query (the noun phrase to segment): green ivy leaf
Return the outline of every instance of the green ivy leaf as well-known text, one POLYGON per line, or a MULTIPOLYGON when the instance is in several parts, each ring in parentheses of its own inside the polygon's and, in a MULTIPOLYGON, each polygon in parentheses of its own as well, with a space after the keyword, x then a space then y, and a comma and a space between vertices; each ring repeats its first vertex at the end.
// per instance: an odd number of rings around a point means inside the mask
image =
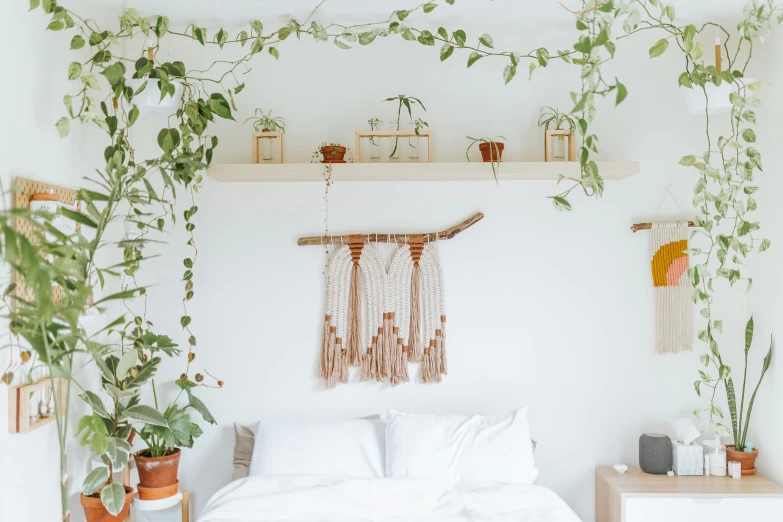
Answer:
POLYGON ((768 239, 763 239, 759 247, 759 252, 763 252, 770 248, 771 244, 770 240, 768 239))
POLYGON ((466 35, 465 31, 462 30, 458 30, 453 33, 454 40, 460 48, 465 46, 466 41, 466 35))
POLYGON ((553 204, 554 208, 558 211, 571 211, 572 209, 571 205, 568 200, 561 196, 555 196, 551 199, 553 199, 553 204))
POLYGON ((680 165, 687 166, 692 166, 696 163, 696 159, 695 155, 688 155, 683 157, 682 157, 680 161, 679 162, 680 165))
POLYGON ((627 95, 627 89, 624 84, 623 84, 615 77, 617 89, 616 102, 616 106, 620 104, 622 101, 626 99, 627 95))
MULTIPOLYGON (((359 41, 360 45, 369 45, 375 40, 377 35, 373 32, 366 32, 359 34, 359 41)), ((404 39, 405 37, 404 33, 403 35, 404 39)))
POLYGON ((742 137, 746 142, 751 143, 755 142, 756 140, 756 135, 752 128, 746 128, 742 133, 742 137))
POLYGON ((56 121, 55 126, 59 136, 62 138, 66 137, 70 131, 70 122, 66 117, 61 117, 56 121))
POLYGON ((41 0, 30 0, 29 5, 30 5, 29 10, 30 11, 34 10, 40 6, 41 0))
POLYGON ((440 61, 444 61, 452 55, 454 51, 454 47, 450 44, 449 43, 445 43, 441 48, 440 53, 440 61))
POLYGON ((487 33, 483 33, 479 38, 479 42, 485 46, 490 48, 494 48, 493 45, 493 38, 487 33))
POLYGON ((351 49, 353 48, 340 40, 336 38, 334 40, 335 45, 342 49, 351 49))
POLYGON ((268 50, 269 54, 275 58, 275 59, 279 60, 279 53, 276 47, 269 47, 268 50))
POLYGON ((425 30, 421 32, 418 38, 419 43, 430 46, 434 45, 435 39, 431 32, 425 30))
POLYGON ((473 51, 469 56, 467 63, 467 67, 471 67, 474 63, 483 57, 479 52, 473 51))
POLYGON ((423 5, 423 10, 425 13, 429 13, 433 11, 437 6, 437 4, 433 3, 427 3, 423 5))
POLYGON ((503 75, 503 76, 505 84, 507 84, 512 80, 516 73, 517 67, 513 65, 508 65, 504 68, 503 75))
POLYGON ((79 35, 75 35, 71 40, 70 49, 75 50, 76 50, 80 49, 84 47, 86 42, 85 41, 83 37, 79 35))
POLYGON ((545 48, 540 48, 536 50, 537 59, 540 66, 545 67, 548 65, 550 56, 548 50, 545 48))
POLYGON ((649 54, 650 58, 654 58, 659 56, 663 54, 667 49, 670 43, 665 39, 661 39, 653 46, 649 50, 649 54))

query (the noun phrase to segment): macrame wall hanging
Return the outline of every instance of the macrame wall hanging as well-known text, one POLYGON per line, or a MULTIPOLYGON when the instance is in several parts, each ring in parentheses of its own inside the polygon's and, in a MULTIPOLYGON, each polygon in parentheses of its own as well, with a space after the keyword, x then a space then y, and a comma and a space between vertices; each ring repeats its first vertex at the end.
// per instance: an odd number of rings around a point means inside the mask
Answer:
POLYGON ((446 339, 446 317, 444 305, 444 284, 437 246, 437 241, 450 239, 483 218, 483 213, 478 213, 467 220, 444 231, 425 234, 361 234, 301 238, 298 245, 323 245, 335 247, 327 262, 326 275, 326 300, 319 372, 328 389, 349 381, 349 367, 360 367, 360 381, 388 382, 394 386, 411 379, 408 363, 420 363, 420 381, 438 383, 447 372, 446 339), (394 243, 397 247, 388 270, 380 254, 371 243, 394 243))
POLYGON ((688 227, 694 226, 693 222, 683 221, 666 222, 641 223, 631 226, 632 231, 647 229, 651 230, 650 240, 652 281, 654 288, 656 304, 656 353, 675 353, 692 350, 692 313, 691 304, 692 286, 688 276, 689 258, 686 252, 688 248, 688 227))

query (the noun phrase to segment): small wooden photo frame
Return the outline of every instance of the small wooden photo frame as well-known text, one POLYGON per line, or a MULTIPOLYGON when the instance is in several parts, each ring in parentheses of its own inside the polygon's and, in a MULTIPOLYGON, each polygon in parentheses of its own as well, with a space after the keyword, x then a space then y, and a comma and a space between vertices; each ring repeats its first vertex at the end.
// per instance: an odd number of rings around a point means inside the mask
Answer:
POLYGON ((557 129, 553 130, 545 130, 545 162, 555 162, 576 161, 576 139, 575 134, 563 129, 557 129), (561 140, 568 142, 559 145, 555 142, 561 140))
POLYGON ((392 137, 408 138, 412 137, 423 138, 427 139, 427 151, 426 160, 422 160, 421 156, 419 156, 419 162, 433 162, 433 157, 432 152, 433 144, 432 131, 428 130, 421 130, 418 134, 413 131, 356 131, 355 136, 355 162, 358 163, 362 162, 361 149, 361 140, 367 138, 381 137, 382 138, 394 138, 392 137))
POLYGON ((280 132, 254 132, 252 136, 252 158, 254 164, 264 163, 283 164, 283 134, 280 132), (259 152, 259 148, 261 145, 261 140, 275 140, 276 147, 272 147, 270 143, 271 162, 262 161, 264 160, 259 152))
MULTIPOLYGON (((52 379, 45 377, 36 383, 13 386, 9 388, 9 420, 8 424, 10 433, 26 433, 50 423, 56 420, 52 392, 52 379)), ((60 403, 60 410, 64 413, 66 409, 66 400, 68 385, 68 381, 63 379, 54 379, 54 383, 58 387, 56 395, 60 403)))

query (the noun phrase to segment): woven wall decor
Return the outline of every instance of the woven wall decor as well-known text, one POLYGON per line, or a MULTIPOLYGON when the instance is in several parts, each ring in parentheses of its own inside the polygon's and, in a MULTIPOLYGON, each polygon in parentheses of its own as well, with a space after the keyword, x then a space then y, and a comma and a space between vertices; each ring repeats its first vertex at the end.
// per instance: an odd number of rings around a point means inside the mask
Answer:
POLYGON ((349 381, 349 367, 360 367, 360 381, 389 382, 392 386, 412 380, 408 363, 420 363, 420 380, 425 383, 438 383, 447 372, 446 341, 446 322, 443 275, 437 248, 437 241, 451 239, 483 218, 483 213, 478 213, 445 231, 422 234, 375 234, 307 237, 299 239, 298 245, 338 245, 328 258, 326 270, 326 299, 319 372, 328 389, 349 381), (370 242, 375 243, 394 243, 397 247, 387 272, 383 258, 370 242))
POLYGON ((688 224, 687 220, 677 222, 660 222, 652 223, 650 237, 652 258, 651 264, 656 303, 656 328, 657 336, 656 353, 676 353, 682 350, 691 351, 691 327, 692 319, 691 300, 692 288, 687 272, 689 265, 689 257, 685 252, 688 248, 688 224))
POLYGON ((361 380, 389 381, 393 386, 410 380, 408 362, 421 363, 421 382, 440 382, 447 369, 445 342, 445 321, 443 277, 436 246, 423 243, 422 236, 412 235, 409 243, 398 247, 387 273, 380 255, 374 247, 359 236, 353 236, 351 242, 338 248, 328 262, 326 300, 319 376, 325 380, 327 389, 349 381, 349 366, 361 367, 361 380))

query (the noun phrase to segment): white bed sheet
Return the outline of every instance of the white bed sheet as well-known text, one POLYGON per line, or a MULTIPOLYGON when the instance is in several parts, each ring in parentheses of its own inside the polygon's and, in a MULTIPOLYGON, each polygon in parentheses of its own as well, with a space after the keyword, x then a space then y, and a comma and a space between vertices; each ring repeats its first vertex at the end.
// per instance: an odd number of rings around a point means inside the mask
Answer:
POLYGON ((234 481, 216 493, 207 505, 198 522, 277 521, 362 522, 467 521, 488 522, 579 522, 579 518, 553 491, 539 486, 487 484, 465 485, 430 479, 396 478, 364 479, 300 475, 247 477, 234 481))

